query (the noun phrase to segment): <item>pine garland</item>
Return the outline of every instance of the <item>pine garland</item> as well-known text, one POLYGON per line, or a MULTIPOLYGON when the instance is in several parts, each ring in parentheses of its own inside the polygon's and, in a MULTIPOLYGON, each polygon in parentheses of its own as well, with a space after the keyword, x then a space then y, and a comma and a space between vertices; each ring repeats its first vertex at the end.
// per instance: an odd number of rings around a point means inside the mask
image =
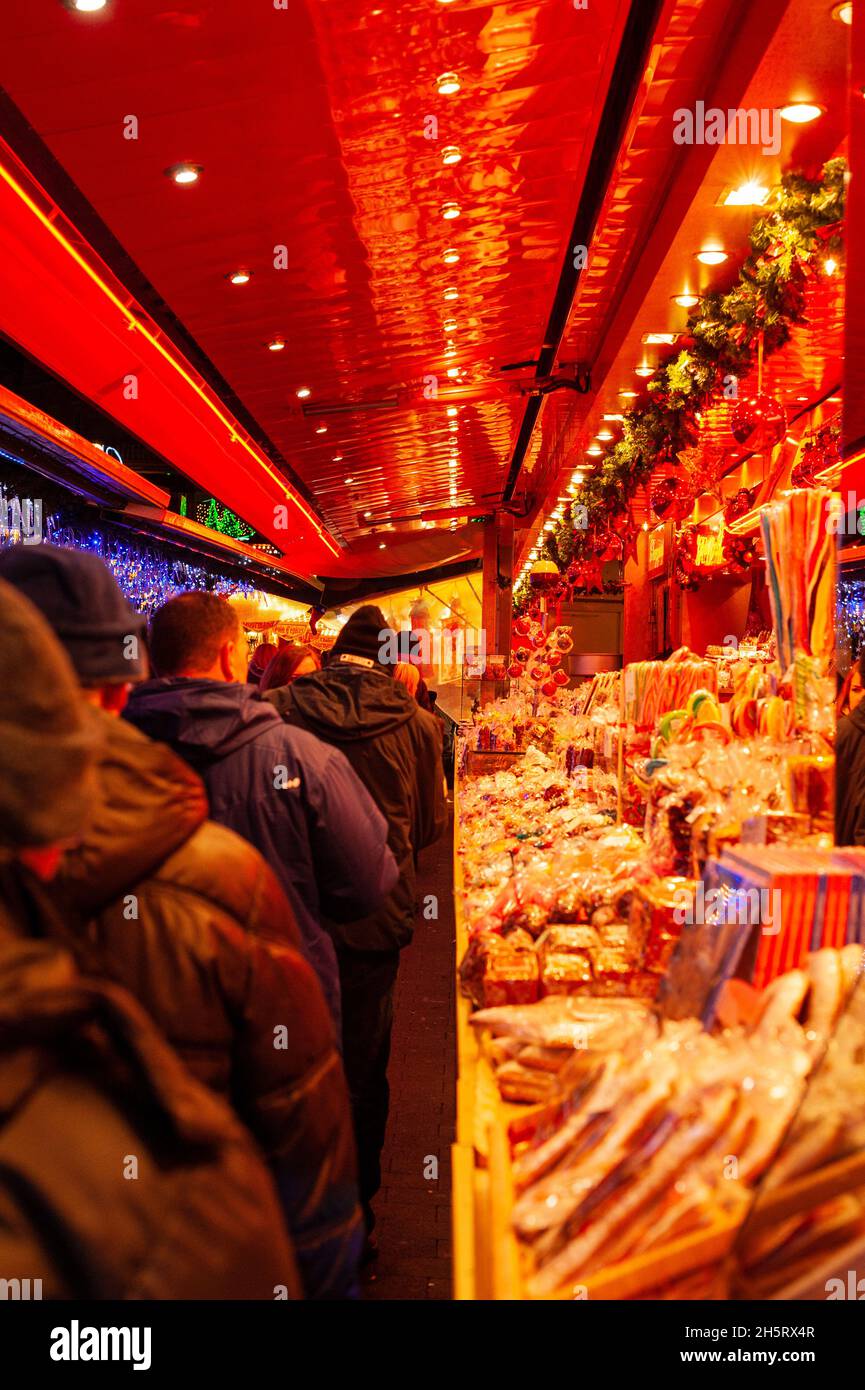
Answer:
MULTIPOLYGON (((728 380, 745 378, 755 368, 761 334, 765 357, 778 351, 789 341, 793 327, 805 323, 806 281, 822 273, 822 259, 842 247, 846 184, 846 162, 840 158, 829 161, 816 180, 799 171, 784 175, 770 211, 756 222, 749 237, 750 253, 740 270, 737 282, 727 293, 706 293, 690 315, 676 355, 658 369, 648 383, 649 401, 625 414, 621 436, 600 467, 578 488, 573 505, 587 507, 588 527, 575 531, 568 510, 554 531, 546 534, 540 553, 564 570, 583 556, 607 518, 628 509, 637 488, 648 480, 661 455, 676 463, 681 452, 697 443, 699 431, 696 415, 722 397, 728 380)), ((529 587, 523 580, 515 587, 515 604, 526 603, 529 587)))

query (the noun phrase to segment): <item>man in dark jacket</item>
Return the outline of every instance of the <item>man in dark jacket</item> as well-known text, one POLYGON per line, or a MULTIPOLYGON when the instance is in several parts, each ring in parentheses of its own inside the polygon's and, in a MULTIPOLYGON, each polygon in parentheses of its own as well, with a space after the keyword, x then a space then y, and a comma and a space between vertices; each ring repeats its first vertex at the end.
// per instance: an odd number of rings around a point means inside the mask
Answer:
POLYGON ((338 943, 343 1010, 343 1056, 351 1095, 358 1145, 360 1192, 369 1232, 375 1222, 370 1203, 380 1185, 380 1155, 385 1133, 389 1100, 387 1074, 393 1013, 393 996, 401 949, 411 941, 416 911, 415 853, 441 836, 447 823, 441 756, 442 746, 439 720, 421 710, 406 688, 394 680, 383 658, 392 647, 392 661, 399 656, 380 609, 365 604, 345 623, 323 670, 266 694, 288 723, 341 749, 387 819, 389 844, 399 867, 399 881, 386 901, 366 919, 332 927, 338 943))
POLYGON ((244 681, 246 670, 245 642, 238 616, 227 602, 213 594, 194 592, 172 598, 151 619, 150 654, 159 678, 134 687, 124 716, 147 736, 169 744, 205 781, 212 818, 240 834, 260 851, 280 880, 294 910, 307 955, 317 971, 335 1019, 339 1019, 339 982, 333 940, 321 924, 322 914, 339 921, 354 920, 377 908, 392 888, 398 873, 388 846, 385 821, 344 757, 307 734, 289 729, 244 681))
MULTIPOLYGON (((862 701, 837 723, 835 747, 836 769, 835 843, 841 845, 865 845, 865 701, 862 701)), ((865 679, 865 657, 859 657, 860 675, 865 679)))
POLYGON ((300 1297, 300 1281, 271 1180, 252 1141, 224 1103, 191 1077, 132 998, 119 987, 79 976, 71 955, 54 944, 68 932, 45 889, 68 842, 84 832, 98 791, 94 771, 99 750, 96 728, 86 719, 69 662, 36 608, 0 581, 0 1038, 0 1276, 13 1297, 40 1299, 224 1299, 300 1297))
MULTIPOLYGON (((314 972, 299 953, 299 935, 283 892, 260 855, 241 837, 207 819, 207 797, 200 779, 168 747, 152 742, 118 717, 129 680, 141 676, 141 660, 132 641, 143 621, 131 611, 111 575, 96 557, 71 550, 20 546, 0 557, 0 570, 54 622, 84 686, 85 726, 100 742, 93 807, 86 831, 64 856, 53 885, 67 927, 61 939, 88 973, 104 975, 127 986, 161 1027, 196 1077, 229 1099, 256 1136, 274 1171, 308 1297, 339 1297, 353 1292, 361 1242, 353 1140, 344 1079, 331 1024, 314 972)), ((30 677, 21 671, 22 699, 29 699, 30 677)))

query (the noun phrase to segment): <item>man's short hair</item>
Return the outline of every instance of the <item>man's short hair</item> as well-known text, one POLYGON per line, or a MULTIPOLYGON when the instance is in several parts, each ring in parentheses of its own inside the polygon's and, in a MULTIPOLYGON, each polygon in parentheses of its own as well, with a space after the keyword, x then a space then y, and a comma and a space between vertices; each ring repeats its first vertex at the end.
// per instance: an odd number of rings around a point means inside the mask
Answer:
POLYGON ((150 658, 158 676, 167 677, 186 671, 209 670, 217 660, 220 649, 224 643, 238 637, 241 627, 238 615, 226 599, 208 592, 193 591, 173 597, 154 613, 150 625, 150 658))

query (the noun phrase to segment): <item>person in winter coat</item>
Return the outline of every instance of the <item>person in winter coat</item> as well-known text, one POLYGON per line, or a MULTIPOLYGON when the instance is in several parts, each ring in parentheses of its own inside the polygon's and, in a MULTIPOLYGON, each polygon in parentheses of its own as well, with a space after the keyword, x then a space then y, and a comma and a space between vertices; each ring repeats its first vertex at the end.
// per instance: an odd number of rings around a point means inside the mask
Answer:
MULTIPOLYGON (((837 720, 835 744, 836 792, 835 827, 835 843, 839 845, 865 845, 865 702, 854 694, 849 713, 837 720)), ((861 656, 851 671, 850 686, 862 687, 865 682, 865 656, 861 656)))
POLYGON ((146 1008, 196 1077, 227 1098, 255 1135, 274 1172, 308 1298, 351 1296, 362 1243, 352 1130, 344 1077, 329 1015, 312 969, 299 952, 300 938, 286 898, 262 857, 241 837, 209 820, 204 784, 179 757, 118 718, 129 681, 143 674, 128 639, 143 626, 101 561, 85 552, 22 545, 0 557, 0 570, 55 623, 84 688, 88 719, 100 741, 93 809, 86 831, 64 856, 52 886, 68 927, 62 939, 88 973, 103 975, 126 986, 146 1008))
POLYGON ((71 954, 55 944, 67 931, 42 883, 55 872, 65 845, 85 832, 97 790, 94 770, 99 751, 97 731, 85 718, 69 662, 36 608, 0 581, 0 1155, 0 1275, 12 1297, 39 1299, 265 1299, 301 1297, 299 1276, 270 1177, 252 1140, 223 1102, 193 1079, 129 995, 120 987, 80 976, 71 954))
POLYGON ((287 729, 269 704, 244 682, 246 662, 242 629, 232 606, 214 594, 194 592, 174 597, 154 614, 150 627, 150 654, 159 678, 142 683, 133 689, 124 716, 144 734, 170 745, 205 782, 213 819, 239 833, 259 850, 277 876, 293 908, 307 954, 319 976, 337 1026, 339 1018, 339 981, 333 939, 321 924, 322 914, 338 921, 351 921, 376 909, 392 890, 398 872, 387 843, 387 824, 344 756, 303 732, 287 729))
POLYGON ((380 1186, 380 1155, 385 1133, 389 1101, 387 1070, 393 1014, 393 996, 401 949, 411 941, 416 911, 414 852, 434 842, 448 824, 441 763, 440 721, 422 711, 405 686, 395 681, 385 661, 388 633, 381 610, 366 604, 353 614, 341 631, 323 669, 265 695, 294 730, 304 730, 343 752, 387 820, 389 844, 399 867, 399 880, 383 904, 365 919, 336 925, 343 1009, 343 1056, 351 1095, 357 1141, 361 1198, 369 1233, 375 1222, 370 1202, 380 1186))

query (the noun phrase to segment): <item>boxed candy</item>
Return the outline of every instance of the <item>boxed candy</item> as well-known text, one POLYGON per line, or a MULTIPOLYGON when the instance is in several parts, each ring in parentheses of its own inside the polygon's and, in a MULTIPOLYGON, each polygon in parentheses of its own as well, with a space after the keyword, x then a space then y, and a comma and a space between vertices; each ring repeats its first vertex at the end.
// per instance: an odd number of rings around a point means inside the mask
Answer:
POLYGON ((680 877, 668 877, 654 880, 636 886, 632 896, 629 924, 629 944, 633 957, 644 969, 663 974, 686 919, 689 904, 693 905, 696 899, 696 881, 680 877))

